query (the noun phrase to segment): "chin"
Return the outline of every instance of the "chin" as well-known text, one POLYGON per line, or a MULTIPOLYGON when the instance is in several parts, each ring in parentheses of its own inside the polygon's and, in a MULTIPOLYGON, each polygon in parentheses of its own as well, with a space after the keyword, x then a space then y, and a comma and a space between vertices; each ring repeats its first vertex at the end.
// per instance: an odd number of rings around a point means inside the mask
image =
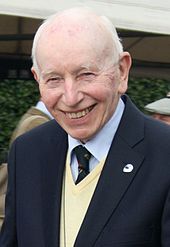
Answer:
POLYGON ((89 136, 82 134, 78 133, 80 134, 73 133, 69 132, 71 133, 68 132, 70 136, 71 136, 75 139, 79 140, 84 143, 88 141, 90 139, 89 136))

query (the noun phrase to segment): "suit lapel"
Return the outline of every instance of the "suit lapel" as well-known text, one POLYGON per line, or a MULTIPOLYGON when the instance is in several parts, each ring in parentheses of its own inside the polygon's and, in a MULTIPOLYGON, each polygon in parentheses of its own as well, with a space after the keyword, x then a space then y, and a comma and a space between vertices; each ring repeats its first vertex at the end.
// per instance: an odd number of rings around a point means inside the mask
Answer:
POLYGON ((59 246, 60 226, 59 228, 60 222, 61 196, 62 192, 62 182, 65 163, 67 151, 67 135, 59 126, 58 128, 56 122, 52 130, 52 135, 46 141, 46 149, 43 154, 42 175, 42 181, 43 187, 42 191, 43 201, 43 219, 45 228, 44 231, 45 238, 48 242, 49 245, 54 246, 59 246), (59 132, 58 130, 59 127, 59 132))
POLYGON ((118 206, 119 203, 122 199, 128 188, 133 181, 137 172, 139 169, 144 157, 142 153, 137 152, 136 147, 140 143, 142 143, 144 126, 142 114, 137 111, 129 100, 128 100, 122 121, 116 134, 110 150, 101 175, 99 181, 92 199, 78 235, 75 243, 75 247, 94 246, 95 243, 105 225, 118 206), (133 170, 130 172, 124 172, 124 168, 127 164, 131 164, 133 166, 133 170), (135 129, 138 125, 138 130, 135 129), (131 120, 129 123, 129 119, 131 120))

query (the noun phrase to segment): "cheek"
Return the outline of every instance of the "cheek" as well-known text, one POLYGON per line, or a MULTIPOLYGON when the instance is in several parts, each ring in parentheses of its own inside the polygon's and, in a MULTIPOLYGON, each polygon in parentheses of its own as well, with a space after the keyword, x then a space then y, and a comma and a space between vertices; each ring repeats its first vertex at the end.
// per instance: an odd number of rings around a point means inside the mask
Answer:
POLYGON ((94 98, 95 98, 100 102, 105 102, 109 101, 109 99, 113 98, 113 94, 114 95, 116 91, 116 87, 115 84, 110 81, 109 80, 106 84, 106 82, 98 84, 97 83, 93 89, 93 94, 94 98))
POLYGON ((52 108, 58 101, 59 96, 57 94, 55 91, 56 90, 50 90, 42 88, 40 88, 40 93, 42 101, 45 103, 45 106, 46 104, 48 108, 52 108))
POLYGON ((119 87, 117 82, 110 80, 107 81, 107 82, 98 93, 98 98, 101 103, 101 113, 103 110, 104 117, 107 118, 103 120, 107 120, 109 116, 110 119, 110 117, 115 110, 115 108, 118 102, 120 96, 119 93, 119 87))

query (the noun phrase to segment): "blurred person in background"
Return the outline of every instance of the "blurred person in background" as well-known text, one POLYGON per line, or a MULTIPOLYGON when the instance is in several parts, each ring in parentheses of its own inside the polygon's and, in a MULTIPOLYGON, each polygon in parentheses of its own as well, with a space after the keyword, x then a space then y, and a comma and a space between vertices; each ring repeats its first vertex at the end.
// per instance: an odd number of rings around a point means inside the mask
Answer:
POLYGON ((168 92, 167 96, 164 98, 160 99, 148 104, 145 106, 145 110, 149 112, 152 116, 154 118, 161 121, 165 122, 165 123, 170 125, 170 92, 168 92))
MULTIPOLYGON (((53 118, 52 116, 47 109, 42 101, 40 101, 42 100, 38 101, 36 105, 29 108, 26 113, 22 116, 12 134, 12 136, 10 142, 10 146, 11 146, 13 141, 19 136, 28 131, 52 119, 53 118)), ((4 157, 0 164, 0 229, 3 222, 5 212, 4 211, 5 203, 5 199, 7 184, 8 175, 7 170, 7 157, 4 157)))
POLYGON ((19 136, 24 133, 50 120, 53 118, 52 116, 47 109, 44 103, 40 100, 41 101, 38 101, 36 105, 29 108, 26 113, 22 116, 17 125, 15 129, 12 134, 11 141, 10 139, 10 144, 19 136))
POLYGON ((1 153, 0 158, 0 230, 4 219, 4 210, 5 202, 5 198, 7 187, 7 162, 6 164, 7 159, 5 150, 2 148, 0 148, 0 155, 1 153))

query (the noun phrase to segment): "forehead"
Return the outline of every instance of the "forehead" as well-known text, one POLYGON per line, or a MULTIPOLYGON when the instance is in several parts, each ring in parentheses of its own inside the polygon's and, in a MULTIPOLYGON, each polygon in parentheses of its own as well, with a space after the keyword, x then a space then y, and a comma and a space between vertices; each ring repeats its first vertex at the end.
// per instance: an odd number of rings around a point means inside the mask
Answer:
POLYGON ((81 35, 82 39, 84 36, 84 38, 88 36, 89 39, 93 39, 93 37, 97 35, 99 33, 106 31, 99 17, 94 15, 89 14, 85 14, 71 13, 63 14, 65 13, 58 15, 60 16, 55 16, 45 23, 43 28, 41 30, 40 38, 43 37, 43 39, 47 37, 50 39, 52 36, 61 38, 59 37, 63 36, 64 38, 71 39, 73 38, 78 39, 81 35))
POLYGON ((39 40, 37 48, 37 55, 38 53, 37 59, 39 64, 45 63, 47 67, 47 64, 58 64, 58 66, 64 65, 66 67, 70 65, 70 64, 80 66, 97 66, 102 63, 106 54, 110 52, 106 37, 103 38, 101 35, 101 30, 98 30, 99 27, 95 28, 89 28, 89 25, 85 23, 84 24, 75 22, 67 24, 61 19, 59 22, 49 26, 42 34, 39 40))
POLYGON ((106 31, 102 26, 100 22, 95 21, 89 22, 91 21, 87 19, 79 20, 79 18, 60 18, 63 16, 59 17, 58 17, 56 21, 51 22, 50 24, 46 26, 41 34, 38 42, 39 46, 42 45, 48 45, 48 43, 51 48, 58 48, 59 50, 63 48, 64 50, 69 49, 75 48, 75 46, 91 47, 96 50, 100 51, 103 45, 104 47, 107 43, 108 36, 106 33, 106 31))
POLYGON ((103 24, 102 19, 98 16, 94 14, 90 13, 83 13, 81 12, 79 13, 76 11, 71 12, 65 12, 57 16, 55 16, 50 20, 52 21, 47 22, 47 25, 45 25, 45 30, 50 33, 55 33, 59 34, 60 33, 64 34, 64 33, 69 35, 67 36, 73 36, 89 32, 95 33, 107 31, 103 24))
POLYGON ((47 27, 45 31, 46 31, 47 35, 58 35, 58 36, 62 35, 70 37, 76 37, 80 35, 84 35, 82 34, 86 32, 90 29, 87 27, 87 23, 85 21, 81 22, 79 22, 73 19, 70 20, 61 18, 62 17, 58 17, 56 21, 54 21, 50 24, 47 27))

